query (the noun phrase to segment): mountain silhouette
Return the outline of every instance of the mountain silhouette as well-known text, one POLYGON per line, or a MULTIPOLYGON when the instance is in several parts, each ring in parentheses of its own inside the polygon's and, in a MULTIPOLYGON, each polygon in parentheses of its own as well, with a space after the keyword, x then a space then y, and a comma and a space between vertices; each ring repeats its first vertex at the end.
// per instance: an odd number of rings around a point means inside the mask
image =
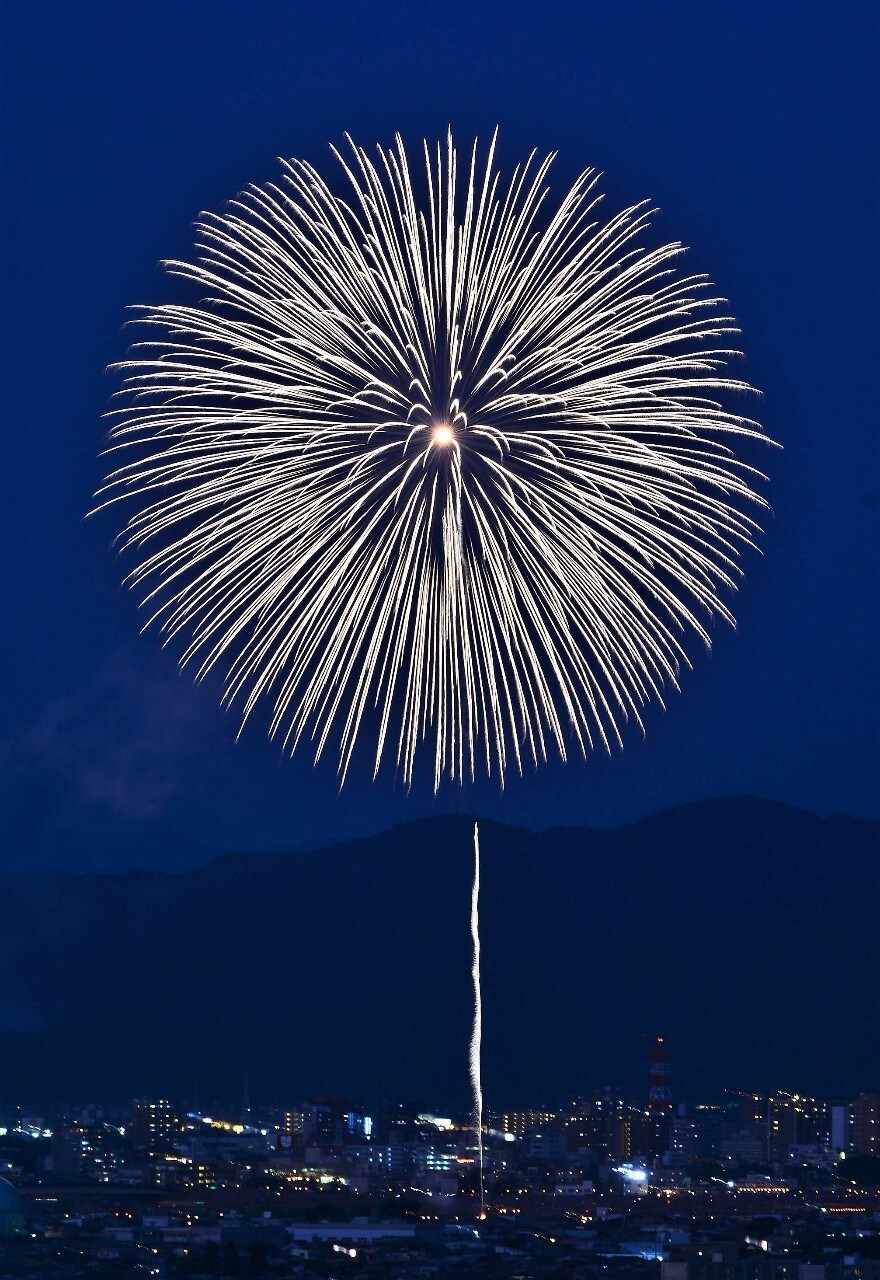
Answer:
MULTIPOLYGON (((114 1098, 155 1091, 186 1099, 197 1080, 201 1097, 235 1101, 247 1075, 253 1101, 294 1102, 312 1092, 340 1092, 368 1101, 397 1096, 438 1108, 467 1106, 467 1044, 471 1013, 469 919, 473 818, 458 816, 420 820, 369 838, 308 852, 227 854, 193 870, 115 875, 50 872, 0 875, 0 1099, 114 1098)), ((776 803, 744 797, 683 806, 614 830, 563 828, 534 832, 481 821, 485 1105, 546 1105, 609 1082, 644 1095, 647 1075, 644 1033, 663 1033, 672 1049, 675 1097, 713 1097, 723 1088, 787 1088, 842 1098, 880 1085, 880 986, 877 982, 880 823, 814 815, 776 803)))

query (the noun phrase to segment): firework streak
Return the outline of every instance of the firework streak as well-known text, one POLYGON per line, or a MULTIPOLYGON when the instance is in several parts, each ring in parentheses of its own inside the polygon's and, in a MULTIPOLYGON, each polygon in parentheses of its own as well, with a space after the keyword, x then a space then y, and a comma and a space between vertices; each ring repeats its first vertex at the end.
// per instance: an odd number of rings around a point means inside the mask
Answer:
POLYGON ((477 1146, 480 1205, 481 1215, 484 1211, 483 1136, 483 1102, 481 1072, 482 1011, 479 916, 480 865, 479 828, 475 822, 474 831, 474 876, 471 903, 471 934, 473 950, 472 975, 474 994, 474 1014, 469 1056, 469 1069, 474 1102, 474 1128, 477 1146))
POLYGON ((197 224, 198 261, 167 266, 200 290, 202 301, 145 307, 137 313, 147 332, 122 365, 124 382, 111 416, 111 469, 99 503, 129 505, 120 544, 138 557, 130 576, 155 622, 200 678, 216 667, 244 723, 259 703, 269 709, 269 731, 290 751, 307 741, 315 758, 331 751, 344 780, 359 741, 366 742, 375 771, 388 758, 409 783, 422 757, 435 782, 504 774, 548 757, 620 745, 622 726, 678 682, 689 636, 709 645, 712 617, 727 618, 741 550, 756 536, 754 472, 733 454, 731 443, 763 434, 758 424, 724 406, 747 386, 727 373, 734 327, 702 277, 677 273, 680 244, 646 244, 651 211, 645 203, 600 218, 596 173, 585 171, 557 204, 548 200, 549 159, 530 158, 502 182, 491 145, 460 160, 450 138, 412 169, 402 142, 372 158, 352 143, 340 160, 341 195, 302 160, 285 161, 279 182, 247 189, 221 214, 203 214, 197 224))

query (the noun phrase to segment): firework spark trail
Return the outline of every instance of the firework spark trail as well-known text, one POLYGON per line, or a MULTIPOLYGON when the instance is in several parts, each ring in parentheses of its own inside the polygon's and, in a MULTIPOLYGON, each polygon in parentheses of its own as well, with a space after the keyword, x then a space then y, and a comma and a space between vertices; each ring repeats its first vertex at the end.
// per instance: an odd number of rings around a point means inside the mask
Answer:
POLYGON ((483 1102, 481 1074, 482 1007, 479 920, 480 864, 479 830, 476 822, 474 828, 474 875, 471 902, 471 934, 473 949, 472 976, 474 995, 474 1014, 469 1055, 469 1069, 474 1102, 474 1128, 477 1144, 480 1205, 480 1216, 484 1215, 483 1128, 483 1102))
POLYGON ((702 277, 678 274, 681 244, 645 245, 652 210, 644 203, 600 218, 596 174, 588 169, 553 208, 546 188, 551 161, 529 157, 504 183, 495 167, 495 139, 482 158, 476 143, 463 165, 450 137, 412 170, 402 140, 373 159, 355 144, 338 158, 348 191, 341 196, 305 161, 285 161, 280 182, 245 190, 222 214, 203 214, 197 224, 198 262, 167 265, 201 291, 201 301, 141 308, 146 335, 121 366, 125 382, 111 413, 110 452, 115 460, 99 502, 130 504, 120 544, 138 557, 129 578, 167 642, 182 640, 181 659, 201 678, 216 667, 244 723, 261 704, 272 713, 268 731, 292 751, 310 739, 315 759, 332 750, 344 782, 358 742, 368 740, 375 772, 389 757, 409 784, 424 756, 435 782, 504 774, 558 756, 622 745, 622 727, 677 684, 691 637, 709 647, 712 618, 732 619, 727 596, 737 583, 739 553, 755 539, 753 472, 730 446, 762 429, 722 403, 749 386, 727 373, 735 327, 702 277))

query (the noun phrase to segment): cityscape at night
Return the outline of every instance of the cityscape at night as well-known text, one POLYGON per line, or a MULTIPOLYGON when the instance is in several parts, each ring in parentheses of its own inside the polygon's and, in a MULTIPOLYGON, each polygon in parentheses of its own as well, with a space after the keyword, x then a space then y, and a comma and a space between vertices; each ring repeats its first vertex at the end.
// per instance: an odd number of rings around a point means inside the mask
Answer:
POLYGON ((713 1102, 678 1101, 669 1044, 660 1036, 643 1039, 645 1088, 638 1098, 609 1085, 558 1103, 485 1113, 484 1196, 480 1198, 472 1117, 439 1114, 426 1106, 383 1101, 372 1107, 330 1094, 283 1106, 252 1105, 245 1081, 240 1106, 210 1109, 151 1095, 123 1104, 0 1105, 0 1275, 6 1276, 159 1276, 396 1277, 499 1276, 617 1277, 621 1280, 875 1280, 880 1273, 880 1093, 864 1092, 849 1100, 822 1100, 782 1089, 766 1094, 728 1090, 713 1102))
POLYGON ((0 220, 3 530, 0 733, 0 1280, 880 1280, 880 455, 877 410, 880 4, 871 0, 72 0, 0 0, 0 220))

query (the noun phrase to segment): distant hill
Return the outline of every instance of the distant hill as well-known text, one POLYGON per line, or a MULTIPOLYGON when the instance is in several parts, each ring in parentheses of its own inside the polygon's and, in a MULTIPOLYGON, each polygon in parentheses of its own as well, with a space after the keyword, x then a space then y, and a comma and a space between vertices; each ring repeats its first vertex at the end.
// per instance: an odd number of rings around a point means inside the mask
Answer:
MULTIPOLYGON (((468 923, 473 819, 435 816, 365 839, 306 853, 230 854, 183 873, 135 872, 121 875, 51 873, 0 875, 0 1097, 118 1097, 154 1088, 189 1097, 196 1080, 203 1096, 238 1098, 247 1074, 252 1100, 293 1098, 317 1090, 412 1098, 440 1107, 466 1104, 466 1049, 470 1016, 468 923)), ((788 1087, 834 1096, 880 1086, 880 823, 817 816, 778 804, 745 797, 683 806, 615 830, 575 828, 534 832, 481 822, 486 1105, 548 1101, 610 1082, 642 1093, 645 1081, 644 1031, 665 1033, 673 1051, 673 1080, 677 1096, 711 1093, 723 1087, 788 1087)))

